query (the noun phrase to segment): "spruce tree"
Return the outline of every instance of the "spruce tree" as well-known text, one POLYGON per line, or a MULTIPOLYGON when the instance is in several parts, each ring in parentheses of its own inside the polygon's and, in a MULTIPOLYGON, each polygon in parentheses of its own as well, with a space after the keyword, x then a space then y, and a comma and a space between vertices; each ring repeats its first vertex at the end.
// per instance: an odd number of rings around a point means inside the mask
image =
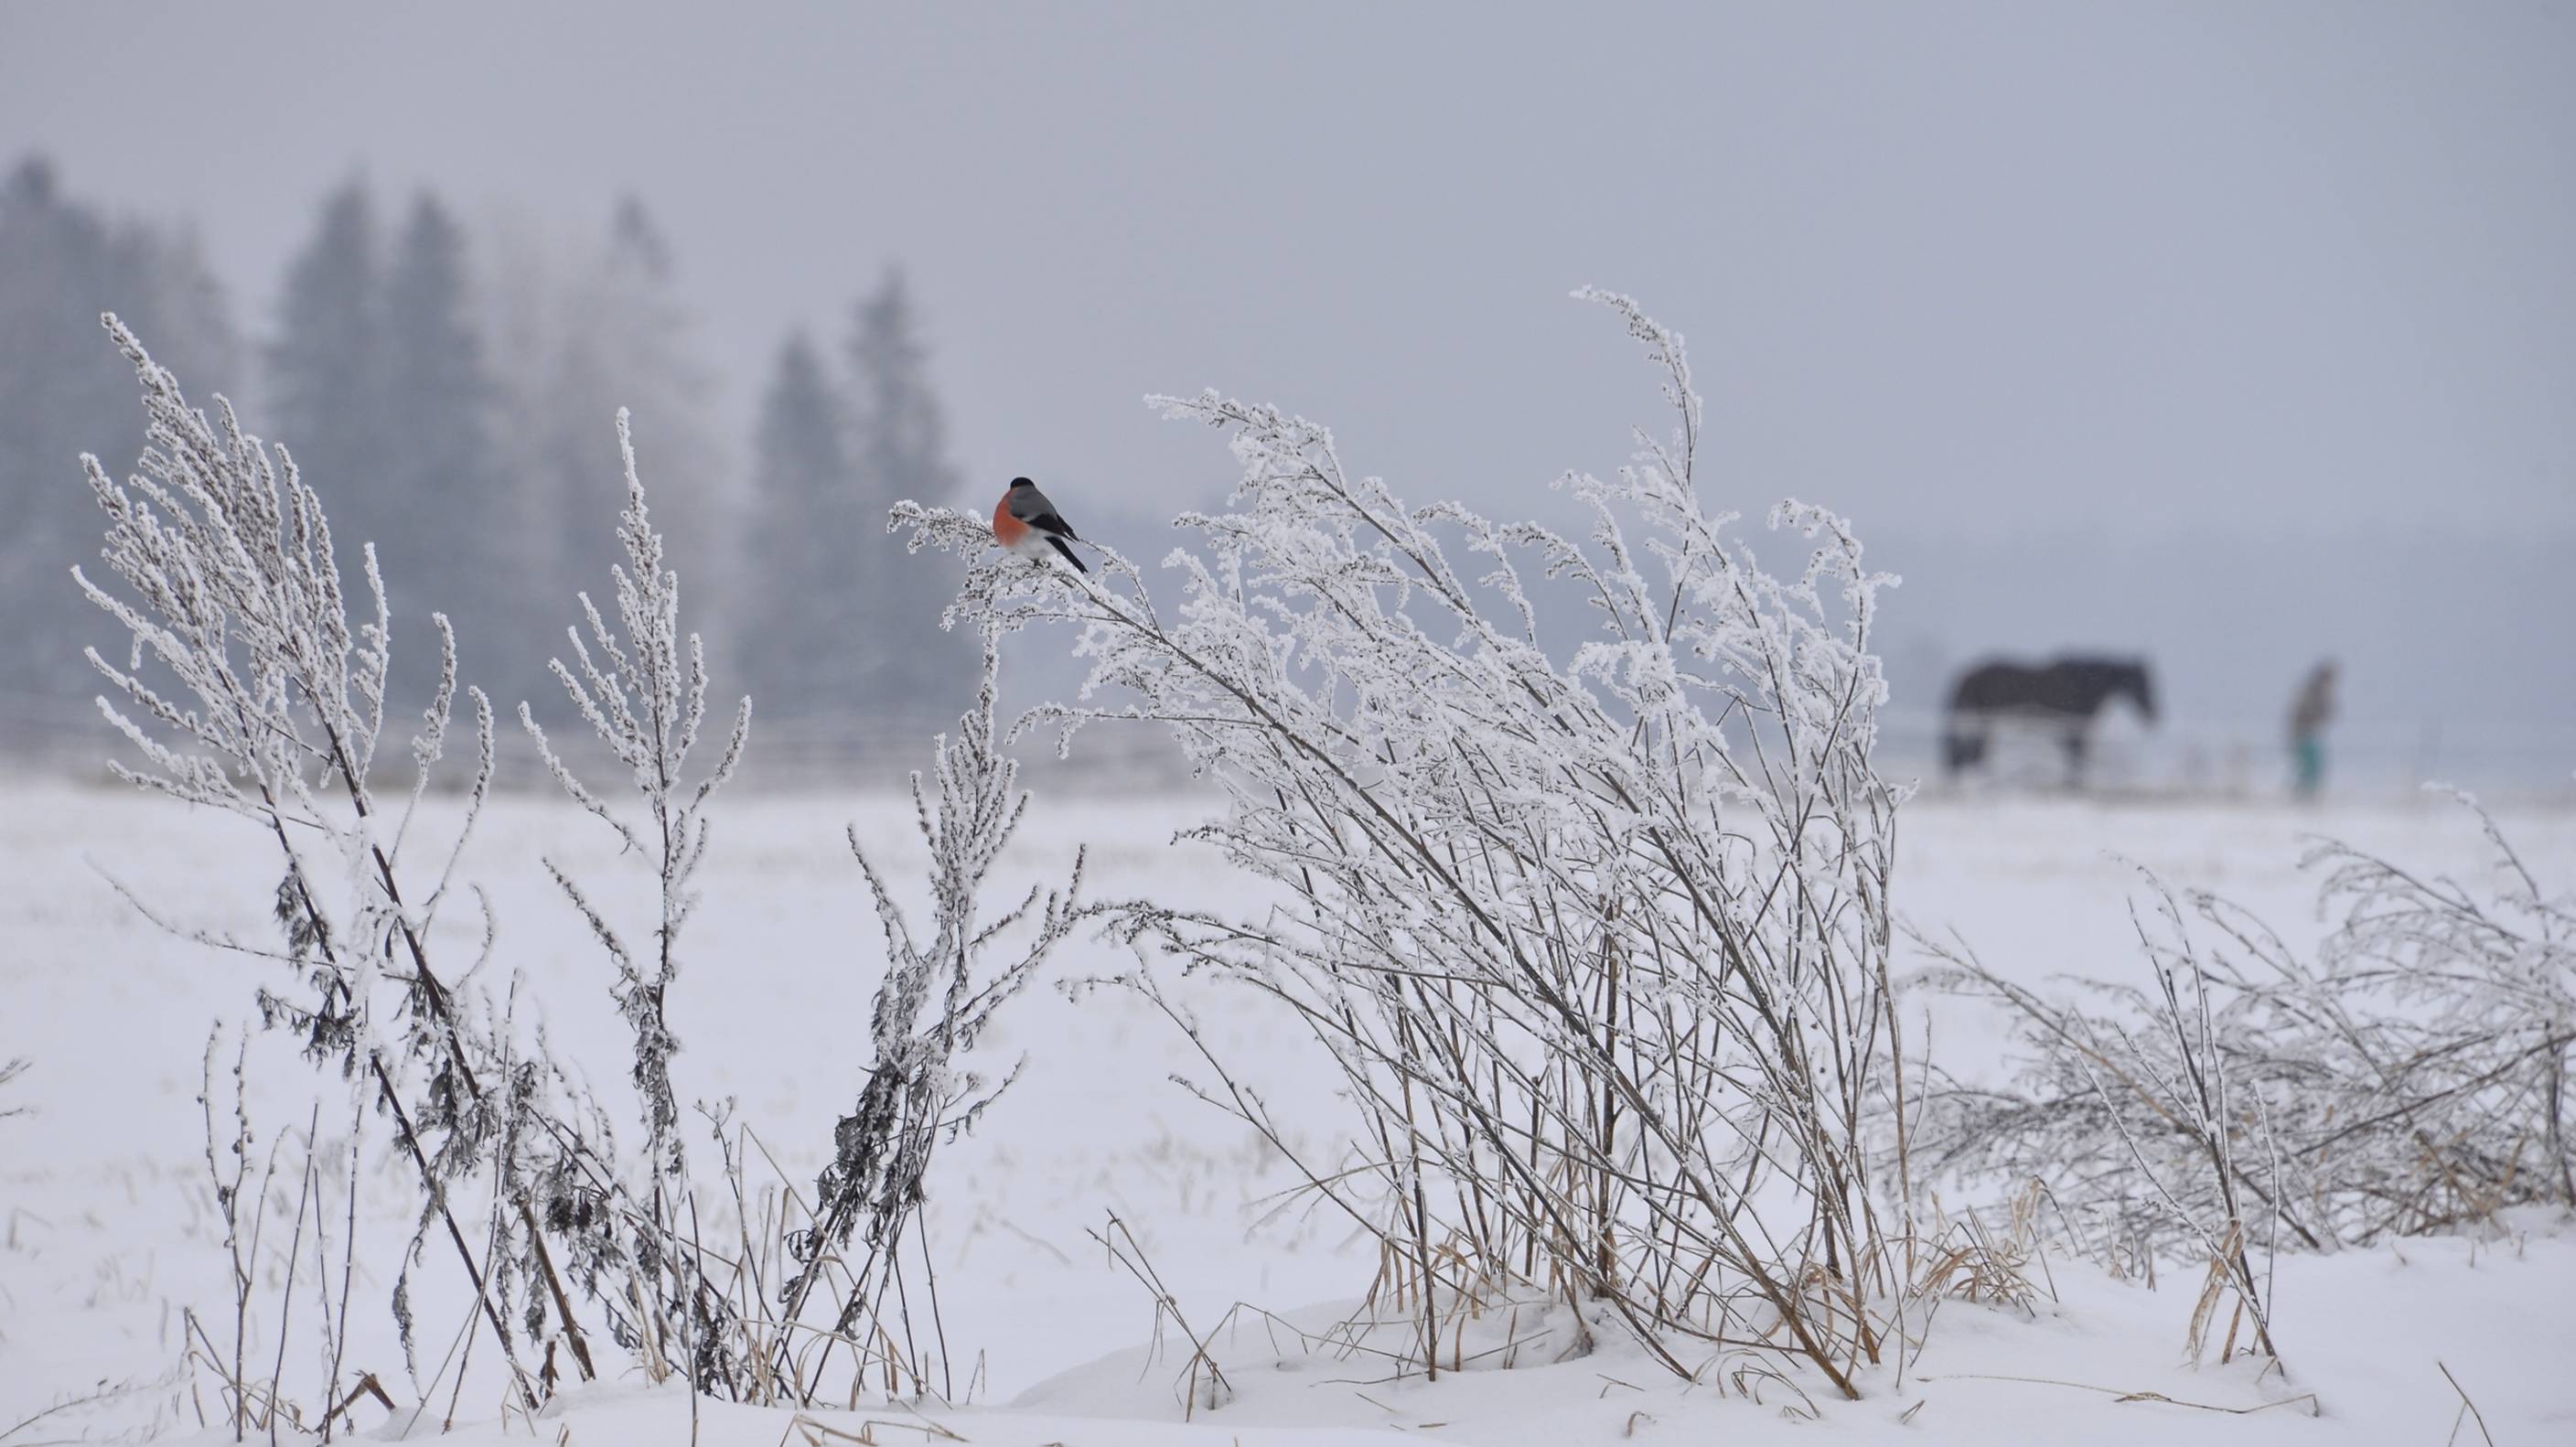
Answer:
POLYGON ((852 455, 854 489, 871 524, 847 540, 847 567, 858 581, 868 626, 851 644, 861 661, 870 709, 881 714, 940 716, 956 711, 977 684, 975 650, 970 640, 937 627, 950 582, 927 557, 911 556, 883 529, 886 512, 896 501, 961 502, 960 481, 946 453, 946 419, 928 376, 928 353, 906 282, 900 270, 889 270, 879 288, 857 304, 847 351, 855 384, 852 455))
MULTIPOLYGON (((729 581, 720 577, 719 560, 729 557, 732 520, 724 455, 707 414, 714 384, 697 351, 691 315, 678 294, 674 250, 648 209, 631 193, 618 199, 587 319, 614 405, 631 409, 639 442, 655 460, 656 515, 668 539, 670 559, 700 601, 721 602, 729 581)), ((598 480, 613 489, 621 486, 613 430, 587 415, 578 423, 609 464, 598 480)), ((580 509, 584 520, 595 515, 595 502, 580 509)))
POLYGON ((867 602, 859 572, 849 564, 854 541, 867 537, 868 511, 854 487, 844 435, 847 422, 831 377, 807 334, 798 330, 782 346, 762 399, 755 437, 747 566, 735 622, 741 642, 733 651, 766 717, 793 720, 852 715, 867 710, 865 657, 856 644, 868 637, 867 602))
MULTIPOLYGON (((516 483, 510 503, 536 597, 537 636, 559 651, 580 589, 598 596, 619 549, 596 520, 620 505, 624 487, 613 422, 618 407, 631 409, 637 446, 650 460, 654 516, 691 598, 715 611, 727 600, 715 562, 728 555, 727 458, 708 420, 709 374, 699 361, 689 316, 677 297, 672 249, 639 201, 622 199, 603 233, 572 242, 506 216, 476 238, 482 334, 493 344, 485 371, 498 382, 493 434, 516 483)), ((542 677, 534 685, 539 701, 556 697, 557 685, 542 677)), ((719 670, 731 667, 730 652, 717 652, 719 670)))
MULTIPOLYGON (((428 612, 445 611, 457 626, 466 675, 502 697, 522 695, 537 683, 543 652, 532 632, 534 595, 503 468, 491 439, 494 394, 473 320, 465 236, 438 199, 425 193, 415 200, 382 287, 377 372, 383 391, 364 480, 346 491, 349 515, 376 547, 401 614, 425 629, 428 612)), ((423 637, 395 654, 409 681, 427 686, 421 671, 435 665, 435 647, 423 637)))
MULTIPOLYGON (((378 306, 379 258, 373 202, 363 182, 353 179, 326 196, 313 236, 290 263, 280 304, 277 333, 264 349, 268 395, 266 434, 287 445, 307 483, 317 489, 335 519, 360 506, 373 487, 370 470, 380 457, 378 416, 382 394, 378 306)), ((345 574, 357 566, 356 542, 364 535, 340 530, 345 574)))

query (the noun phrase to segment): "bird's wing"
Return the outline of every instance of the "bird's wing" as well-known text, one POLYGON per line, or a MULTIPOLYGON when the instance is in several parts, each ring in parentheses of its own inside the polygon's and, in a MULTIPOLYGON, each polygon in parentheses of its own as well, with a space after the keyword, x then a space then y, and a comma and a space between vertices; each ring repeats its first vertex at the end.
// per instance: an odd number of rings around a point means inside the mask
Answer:
POLYGON ((1078 540, 1077 536, 1039 489, 1033 486, 1013 489, 1008 496, 1009 511, 1015 517, 1040 531, 1078 540))

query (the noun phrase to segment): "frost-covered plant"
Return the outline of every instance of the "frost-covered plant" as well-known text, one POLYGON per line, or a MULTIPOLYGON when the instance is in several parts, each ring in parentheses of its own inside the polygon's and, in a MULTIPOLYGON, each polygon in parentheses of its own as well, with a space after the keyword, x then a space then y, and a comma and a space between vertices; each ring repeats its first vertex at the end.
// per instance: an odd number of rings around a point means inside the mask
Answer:
MULTIPOLYGON (((578 626, 566 629, 574 663, 551 659, 551 670, 594 735, 625 770, 644 817, 632 822, 581 781, 522 701, 518 714, 557 785, 657 868, 659 910, 648 947, 634 949, 559 864, 547 858, 546 869, 604 947, 618 973, 611 992, 633 1038, 632 1079, 641 1100, 651 1173, 636 1211, 615 1199, 624 1182, 600 1200, 591 1224, 609 1238, 595 1243, 584 1267, 595 1270, 605 1256, 631 1261, 655 1294, 650 1321, 619 1319, 621 1337, 651 1331, 656 1339, 625 1342, 659 1361, 677 1352, 692 1357, 691 1380, 703 1387, 732 1372, 718 1359, 725 1334, 716 1324, 727 1304, 679 1245, 687 1238, 679 1216, 689 1177, 668 1061, 680 1046, 670 1024, 668 997, 679 970, 678 939, 698 900, 691 881, 706 856, 710 827, 704 808, 740 763, 750 725, 751 699, 741 699, 721 757, 701 778, 689 779, 686 766, 706 719, 707 675, 702 638, 679 628, 679 576, 664 565, 664 540, 650 522, 627 415, 621 408, 616 422, 627 493, 617 532, 627 561, 612 568, 616 624, 612 628, 586 592, 578 595, 589 638, 578 626)), ((602 1193, 604 1164, 594 1152, 565 1160, 554 1176, 556 1201, 602 1193)))
MULTIPOLYGON (((785 1374, 809 1398, 820 1385, 832 1342, 849 1341, 877 1354, 889 1377, 908 1376, 915 1391, 927 1388, 927 1351, 914 1340, 908 1311, 899 1349, 882 1325, 886 1294, 900 1285, 904 1229, 916 1224, 935 1147, 971 1127, 1018 1073, 992 1080, 959 1065, 1005 1002, 1024 989, 1076 920, 1084 857, 1079 852, 1065 885, 1042 894, 1036 885, 996 916, 983 919, 983 887, 1025 814, 1030 797, 1017 788, 1018 763, 998 751, 995 717, 998 655, 988 639, 978 694, 952 735, 936 736, 928 791, 919 770, 910 775, 917 828, 928 848, 931 915, 927 930, 916 930, 852 827, 847 840, 867 883, 887 942, 887 966, 869 1016, 873 1059, 853 1109, 835 1126, 835 1157, 815 1181, 810 1223, 788 1241, 796 1268, 781 1287, 782 1319, 793 1330, 819 1287, 833 1303, 823 1351, 808 1369, 788 1362, 785 1374), (1004 942, 1027 924, 1022 943, 1004 942)), ((954 1394, 944 1342, 939 1352, 943 1394, 954 1394)))
MULTIPOLYGON (((248 818, 278 847, 283 867, 273 904, 285 942, 275 949, 192 931, 192 939, 283 965, 296 985, 258 991, 264 1020, 297 1033, 315 1062, 335 1062, 386 1114, 421 1183, 420 1235, 445 1234, 521 1388, 535 1400, 510 1327, 512 1289, 552 1273, 506 1150, 536 1073, 500 1044, 457 988, 483 961, 442 974, 428 940, 492 777, 494 736, 490 703, 471 688, 477 744, 463 821, 441 860, 416 875, 403 864, 416 813, 444 751, 457 691, 456 641, 443 616, 433 615, 441 656, 439 683, 410 743, 415 775, 407 797, 390 809, 374 787, 379 746, 388 740, 386 683, 392 646, 391 614, 371 548, 364 550, 365 612, 353 627, 333 538, 318 498, 287 453, 247 434, 222 398, 213 417, 189 407, 177 382, 112 315, 103 324, 135 366, 145 405, 148 443, 135 474, 120 484, 91 456, 82 464, 107 521, 103 560, 121 592, 73 570, 81 589, 132 635, 123 663, 88 654, 114 691, 99 707, 145 762, 115 770, 137 786, 248 818), (451 1208, 450 1191, 490 1170, 501 1178, 494 1222, 479 1253, 451 1208)), ((413 1251, 395 1281, 395 1311, 409 1343, 408 1274, 413 1251)))
POLYGON ((1331 1157, 1302 1155, 1261 1098, 1192 1030, 1218 1080, 1202 1090, 1290 1153, 1314 1189, 1378 1234, 1415 1327, 1415 1364, 1436 1373, 1443 1316, 1511 1296, 1573 1303, 1575 1348, 1595 1321, 1617 1321, 1679 1374, 1754 1342, 1806 1359, 1848 1395, 1856 1362, 1879 1351, 1864 1297, 1888 1286, 1865 1120, 1896 1083, 1886 970, 1895 791, 1870 765, 1883 684, 1869 641, 1880 587, 1842 520, 1794 501, 1772 511, 1773 527, 1819 540, 1801 574, 1765 573, 1724 513, 1702 504, 1703 417, 1680 340, 1623 296, 1582 292, 1617 315, 1657 369, 1676 426, 1611 479, 1562 478, 1590 519, 1582 537, 1489 520, 1456 503, 1410 509, 1380 480, 1351 475, 1323 426, 1213 394, 1155 402, 1168 415, 1228 431, 1242 472, 1228 511, 1178 520, 1201 544, 1166 560, 1182 579, 1177 608, 1156 605, 1134 568, 1110 554, 1103 585, 995 552, 980 517, 905 505, 889 524, 974 560, 952 614, 998 629, 1048 619, 1080 624, 1093 704, 1036 710, 1066 731, 1109 717, 1164 723, 1196 769, 1225 786, 1230 807, 1194 832, 1277 893, 1274 907, 1216 914, 1130 902, 1108 912, 1131 944, 1263 990, 1297 1013, 1329 1053, 1359 1118, 1331 1157), (1569 651, 1540 622, 1579 597, 1593 635, 1569 651))
MULTIPOLYGON (((522 705, 522 720, 561 787, 655 866, 661 890, 649 946, 636 946, 553 860, 546 867, 611 955, 618 1010, 631 1029, 646 1148, 635 1170, 622 1163, 607 1113, 520 1012, 516 983, 498 999, 473 981, 491 955, 495 924, 484 907, 479 955, 462 971, 436 969, 432 927, 493 777, 495 740, 490 704, 472 689, 478 750, 460 827, 424 890, 401 853, 444 747, 459 688, 455 638, 440 616, 441 679, 412 746, 415 779, 399 810, 387 810, 374 788, 391 647, 391 611, 370 549, 364 566, 372 617, 353 627, 327 519, 288 454, 245 434, 228 405, 212 420, 188 407, 175 379, 109 318, 144 387, 150 444, 137 475, 121 485, 85 458, 91 485, 108 516, 106 562, 123 589, 78 581, 135 639, 122 667, 92 655, 119 695, 100 706, 149 766, 119 770, 138 785, 252 818, 280 850, 285 874, 272 900, 285 942, 273 948, 170 925, 192 940, 282 965, 295 983, 259 991, 262 1016, 355 1083, 385 1116, 421 1180, 421 1224, 394 1273, 392 1312, 408 1353, 415 1338, 410 1279, 427 1233, 443 1226, 476 1303, 462 1357, 488 1323, 523 1402, 532 1407, 559 1381, 558 1346, 588 1379, 599 1370, 574 1308, 576 1292, 654 1379, 685 1370, 693 1387, 749 1400, 811 1402, 834 1343, 851 1342, 853 1375, 881 1367, 923 1386, 930 1356, 879 1320, 936 1142, 968 1126, 1003 1088, 956 1064, 1072 925, 1073 887, 979 919, 982 886, 1027 804, 994 741, 992 655, 976 709, 937 748, 935 804, 914 784, 932 860, 933 929, 915 936, 871 860, 859 859, 895 955, 877 1001, 872 1074, 802 1221, 780 1204, 773 1249, 755 1243, 737 1140, 725 1152, 745 1249, 734 1261, 704 1251, 668 1063, 678 1047, 669 1001, 709 834, 704 809, 742 757, 750 713, 744 699, 718 762, 692 779, 687 766, 705 721, 706 667, 698 638, 679 631, 678 584, 649 521, 624 414, 618 420, 628 488, 613 623, 588 599, 557 677, 606 753, 627 770, 638 805, 613 804, 587 786, 522 705), (830 1304, 832 1323, 810 1328, 797 1318, 809 1298, 830 1304), (1033 917, 1027 945, 1013 954, 1004 937, 1033 917)), ((340 1394, 353 1257, 342 1257, 339 1305, 324 1307, 326 1439, 363 1394, 392 1404, 372 1374, 340 1394)), ((293 1424, 311 1420, 236 1359, 200 1339, 237 1407, 293 1424)), ((292 1248, 321 1192, 309 1159, 292 1248)), ((330 1295, 324 1232, 316 1225, 317 1279, 330 1295)), ((249 1299, 236 1293, 237 1344, 249 1299)))
MULTIPOLYGON (((2122 1008, 2105 1017, 2055 1005, 1988 972, 1963 946, 1931 946, 1949 965, 1947 981, 2001 999, 2022 1013, 2030 1037, 2046 1039, 2047 1072, 2101 1109, 2086 1124, 2104 1135, 2086 1149, 2092 1166, 2069 1183, 2054 1169, 2031 1169, 2026 1161, 2006 1173, 2017 1183, 2038 1180, 2083 1214, 2102 1218, 2118 1247, 2132 1252, 2183 1246, 2208 1268, 2207 1283, 2195 1312, 2188 1347, 2198 1357, 2215 1307, 2230 1292, 2253 1323, 2246 1349, 2272 1358, 2270 1263, 2285 1223, 2304 1232, 2278 1199, 2278 1150, 2260 1081, 2242 1079, 2242 1052, 2230 1049, 2224 1027, 2235 1024, 2213 990, 2213 976, 2174 897, 2151 877, 2152 908, 2131 915, 2153 982, 2152 990, 2109 989, 2122 1008), (2124 1194, 2114 1203, 2097 1192, 2114 1181, 2124 1194)), ((1928 1102, 1936 1117, 1926 1164, 1936 1167, 1962 1158, 1964 1125, 1988 1100, 1943 1081, 1928 1102)), ((2238 1338, 2233 1318, 2222 1358, 2238 1338)))
POLYGON ((2320 901, 2338 920, 2318 949, 2303 957, 2248 911, 2204 891, 2187 894, 2188 913, 2162 890, 2140 933, 2155 988, 2091 987, 2084 1001, 2053 998, 1998 977, 1962 947, 1933 945, 1948 985, 2006 1004, 2021 1019, 2025 1056, 2011 1081, 1986 1089, 1945 1081, 1926 1095, 1914 1148, 1927 1166, 1990 1180, 2042 1177, 2072 1212, 2127 1243, 2204 1251, 2229 1237, 2314 1251, 2483 1222, 2513 1205, 2576 1206, 2567 1074, 2576 1040, 2576 897, 2545 893, 2489 816, 2464 795, 2495 853, 2490 883, 2476 890, 2331 840, 2312 848, 2304 863, 2321 871, 2320 901))

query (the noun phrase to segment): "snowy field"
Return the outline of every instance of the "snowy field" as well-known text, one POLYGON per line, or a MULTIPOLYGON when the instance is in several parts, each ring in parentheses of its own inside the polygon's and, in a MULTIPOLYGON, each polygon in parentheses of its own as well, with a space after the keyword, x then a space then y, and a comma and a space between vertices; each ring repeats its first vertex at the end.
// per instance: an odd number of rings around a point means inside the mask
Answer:
MULTIPOLYGON (((1167 1081, 1193 1063, 1175 1032, 1132 996, 1036 989, 1015 1002, 982 1053, 1027 1072, 982 1125, 935 1164, 927 1222, 960 1402, 817 1419, 871 1441, 1100 1444, 1695 1442, 1776 1430, 1812 1404, 1776 1383, 1679 1385, 1624 1349, 1512 1371, 1397 1384, 1364 1361, 1302 1355, 1252 1309, 1302 1316, 1365 1291, 1376 1261, 1344 1224, 1281 1197, 1290 1174, 1242 1129, 1167 1081), (1185 1424, 1173 1381, 1183 1362, 1145 1292, 1086 1235, 1113 1214, 1128 1226, 1202 1332, 1244 1303, 1212 1345, 1239 1396, 1185 1424)), ((242 1022, 263 966, 169 938, 116 896, 104 869, 174 920, 266 940, 273 851, 242 821, 122 793, 24 781, 0 786, 0 1056, 32 1064, 0 1097, 0 1161, 0 1444, 197 1432, 212 1389, 180 1371, 183 1306, 230 1329, 227 1266, 211 1220, 198 1077, 210 1026, 242 1022), (103 1381, 147 1384, 98 1407, 11 1424, 103 1381)), ((2152 1288, 2052 1257, 2039 1319, 1958 1301, 1944 1307, 1920 1359, 1870 1376, 1862 1402, 1812 1402, 1839 1440, 2440 1443, 2452 1432, 2465 1388, 2498 1444, 2576 1441, 2576 1231, 2533 1219, 2494 1239, 2438 1239, 2280 1263, 2276 1325, 2289 1380, 2182 1362, 2198 1271, 2178 1268, 2152 1288)), ((2296 943, 2319 932, 2299 836, 2327 832, 2432 869, 2473 871, 2483 862, 2472 821, 2439 803, 2109 805, 2033 800, 1923 800, 1903 816, 1898 903, 1920 928, 1958 931, 2006 975, 2135 978, 2122 856, 2255 907, 2296 943)), ((919 871, 907 805, 884 798, 739 796, 721 801, 704 899, 671 1007, 684 1045, 675 1067, 683 1100, 731 1099, 790 1174, 808 1181, 865 1068, 866 1014, 883 944, 841 832, 849 821, 901 878, 919 871)), ((500 920, 489 987, 520 971, 561 1052, 613 1087, 627 1063, 598 951, 536 864, 551 855, 631 919, 647 908, 648 873, 568 803, 529 796, 497 802, 465 860, 500 920)), ((1039 798, 1007 873, 1015 881, 1060 879, 1078 842, 1091 848, 1090 894, 1210 904, 1237 888, 1215 860, 1167 841, 1200 804, 1164 798, 1039 798)), ((462 1440, 646 1444, 692 1440, 685 1397, 625 1381, 567 1393, 541 1423, 499 1422, 498 1390, 470 1390, 454 1409, 462 1440)), ((1286 1117, 1319 1125, 1334 1110, 1301 1032, 1226 990, 1179 986, 1221 1045, 1253 1062, 1286 1117)), ((347 1114, 350 1098, 275 1038, 252 1037, 250 1103, 265 1125, 347 1114)), ((358 1409, 369 1432, 436 1431, 448 1393, 417 1417, 383 1310, 359 1311, 351 1365, 381 1374, 404 1410, 358 1409)), ((2576 882, 2576 813, 2508 810, 2500 817, 2545 883, 2576 882)), ((369 1159, 358 1229, 390 1261, 413 1199, 394 1161, 369 1159)), ((1935 1011, 1931 1051, 1963 1073, 1993 1059, 1993 1025, 1949 1004, 1935 1011)), ((697 1440, 766 1446, 793 1434, 785 1416, 707 1404, 697 1440)), ((1063 980, 1127 968, 1123 954, 1082 938, 1049 967, 1063 980)), ((458 1317, 431 1296, 422 1308, 424 1379, 458 1317)), ((390 1281, 361 1272, 357 1295, 382 1301, 390 1281)))

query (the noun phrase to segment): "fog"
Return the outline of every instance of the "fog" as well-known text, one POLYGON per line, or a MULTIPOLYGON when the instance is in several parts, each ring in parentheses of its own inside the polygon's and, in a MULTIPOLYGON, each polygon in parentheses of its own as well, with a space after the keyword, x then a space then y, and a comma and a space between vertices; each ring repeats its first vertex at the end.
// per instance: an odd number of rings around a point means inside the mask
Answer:
POLYGON ((1034 474, 1072 515, 1145 519, 1221 492, 1230 460, 1209 436, 1152 420, 1139 396, 1213 385, 1332 423, 1348 460, 1417 499, 1459 494, 1497 512, 1540 507, 1560 471, 1615 467, 1657 399, 1626 338, 1564 294, 1586 282, 1627 290, 1689 336, 1724 468, 1712 486, 1751 516, 1784 494, 1833 504, 1909 583, 1886 606, 1899 703, 1929 712, 1946 669, 1990 650, 2149 653, 2167 682, 2169 727, 2269 750, 2299 671, 2329 652, 2345 660, 2352 739, 2405 740, 2404 767, 2458 767, 2511 783, 2563 782, 2576 754, 2576 265, 2576 11, 2541 5, 1606 7, 1001 7, 687 6, 631 3, 436 7, 21 5, 0 10, 0 160, 48 155, 67 189, 121 213, 194 228, 248 338, 268 335, 286 268, 330 188, 361 176, 390 203, 428 188, 472 216, 589 233, 631 192, 659 219, 704 356, 733 500, 763 378, 791 326, 836 334, 851 300, 900 263, 919 309, 963 503, 1034 474))

